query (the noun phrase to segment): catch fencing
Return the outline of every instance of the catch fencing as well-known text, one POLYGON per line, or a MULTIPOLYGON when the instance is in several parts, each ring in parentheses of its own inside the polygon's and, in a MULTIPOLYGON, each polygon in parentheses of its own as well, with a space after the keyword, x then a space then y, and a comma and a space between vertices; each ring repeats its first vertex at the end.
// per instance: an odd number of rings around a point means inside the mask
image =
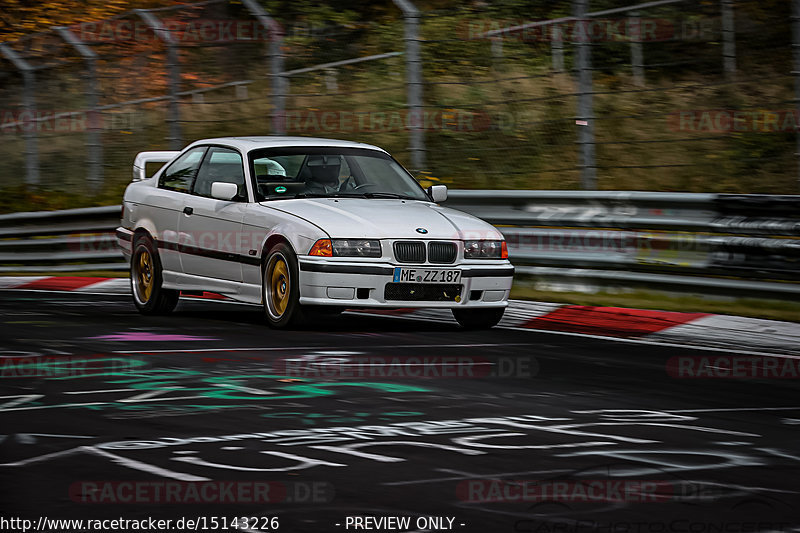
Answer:
POLYGON ((209 1, 121 13, 113 18, 51 29, 0 44, 0 187, 8 198, 25 191, 43 205, 83 205, 114 202, 127 184, 131 155, 147 149, 178 149, 194 139, 231 135, 290 134, 365 141, 386 147, 427 185, 441 183, 456 189, 572 189, 789 193, 798 192, 800 76, 800 51, 800 0, 659 0, 640 3, 615 0, 560 0, 521 10, 522 2, 438 2, 435 10, 422 10, 411 0, 374 1, 355 11, 333 3, 268 11, 269 1, 209 1))
MULTIPOLYGON (((539 289, 593 291, 610 287, 658 289, 742 297, 797 299, 800 294, 800 196, 778 196, 587 191, 522 191, 452 190, 445 205, 474 214, 496 225, 504 233, 519 280, 532 280, 539 289)), ((0 215, 0 272, 127 270, 113 232, 119 223, 120 206, 0 215)))

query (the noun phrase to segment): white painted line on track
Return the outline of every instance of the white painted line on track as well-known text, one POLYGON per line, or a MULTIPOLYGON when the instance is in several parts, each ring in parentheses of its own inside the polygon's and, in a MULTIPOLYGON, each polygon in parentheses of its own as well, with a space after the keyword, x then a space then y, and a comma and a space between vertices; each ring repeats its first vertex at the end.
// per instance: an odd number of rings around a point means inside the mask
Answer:
POLYGON ((138 470, 159 476, 188 482, 205 481, 211 481, 209 478, 176 472, 129 458, 119 456, 98 448, 88 447, 83 447, 84 451, 109 459, 113 462, 122 466, 138 470))
POLYGON ((133 389, 129 388, 127 389, 116 389, 102 390, 80 391, 65 391, 64 394, 70 394, 74 395, 83 394, 93 394, 108 393, 125 392, 137 390, 141 389, 133 389))
POLYGON ((32 395, 10 396, 4 396, 0 398, 18 398, 7 403, 0 404, 0 411, 15 410, 18 409, 10 409, 18 405, 32 401, 37 400, 45 396, 41 394, 30 394, 32 395))
POLYGON ((17 435, 24 435, 38 437, 47 437, 64 438, 68 438, 87 439, 98 438, 95 436, 71 435, 56 434, 36 433, 26 433, 17 435))
POLYGON ((558 335, 597 339, 607 341, 668 347, 705 351, 721 352, 731 354, 763 356, 790 359, 800 359, 800 356, 787 354, 783 354, 746 350, 740 350, 721 347, 694 345, 686 343, 667 342, 655 340, 626 338, 571 332, 566 332, 558 331, 506 326, 497 326, 497 329, 503 329, 558 335))
POLYGON ((84 447, 79 447, 66 450, 64 450, 30 458, 10 463, 0 463, 0 466, 5 466, 9 467, 18 466, 26 466, 33 463, 42 462, 59 457, 64 457, 76 454, 84 451, 84 447))
POLYGON ((751 408, 720 408, 698 409, 672 410, 665 410, 665 412, 674 413, 702 413, 725 412, 754 411, 773 411, 796 410, 800 410, 800 407, 755 407, 751 408))

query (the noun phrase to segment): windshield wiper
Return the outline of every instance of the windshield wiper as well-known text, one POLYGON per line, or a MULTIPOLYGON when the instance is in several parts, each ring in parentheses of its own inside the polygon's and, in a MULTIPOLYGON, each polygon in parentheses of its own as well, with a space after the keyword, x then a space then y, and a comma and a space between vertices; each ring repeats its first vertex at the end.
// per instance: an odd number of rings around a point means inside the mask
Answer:
POLYGON ((364 197, 360 194, 354 195, 345 195, 338 193, 331 193, 327 194, 323 193, 298 193, 293 195, 280 196, 266 197, 264 201, 275 200, 293 199, 314 198, 327 198, 350 197, 359 198, 364 197))
POLYGON ((295 199, 302 198, 311 197, 315 196, 304 193, 298 193, 293 195, 271 196, 261 196, 262 199, 258 201, 264 201, 266 202, 271 201, 291 199, 295 199))
POLYGON ((263 201, 288 199, 309 198, 362 198, 393 199, 420 200, 411 196, 387 192, 365 192, 363 193, 298 193, 292 196, 266 197, 263 201))
POLYGON ((417 200, 419 199, 411 196, 394 193, 386 192, 366 192, 362 195, 367 198, 385 198, 398 199, 417 200))

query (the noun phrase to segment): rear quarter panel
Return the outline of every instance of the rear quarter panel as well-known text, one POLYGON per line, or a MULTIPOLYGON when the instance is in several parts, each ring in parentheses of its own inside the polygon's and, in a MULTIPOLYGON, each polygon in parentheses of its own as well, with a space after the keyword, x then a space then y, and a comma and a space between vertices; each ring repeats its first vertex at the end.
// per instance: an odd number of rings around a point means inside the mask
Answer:
POLYGON ((122 225, 134 231, 141 229, 145 230, 159 245, 159 256, 165 270, 180 272, 179 256, 172 245, 177 244, 179 215, 182 207, 184 193, 160 189, 156 186, 158 178, 153 178, 132 183, 127 187, 124 197, 126 219, 122 225))

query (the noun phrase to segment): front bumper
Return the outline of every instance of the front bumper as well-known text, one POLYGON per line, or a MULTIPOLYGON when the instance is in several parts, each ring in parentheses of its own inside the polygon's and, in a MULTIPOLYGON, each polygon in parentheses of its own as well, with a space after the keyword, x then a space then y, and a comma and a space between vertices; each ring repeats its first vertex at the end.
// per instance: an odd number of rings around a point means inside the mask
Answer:
POLYGON ((299 256, 298 260, 300 273, 300 303, 304 305, 327 305, 349 307, 459 308, 496 307, 506 307, 513 280, 514 268, 508 261, 486 261, 479 263, 460 263, 449 265, 397 265, 383 262, 347 261, 305 256, 299 256), (425 269, 457 269, 461 271, 461 291, 459 299, 446 301, 385 299, 386 284, 393 282, 394 269, 398 266, 425 269))

